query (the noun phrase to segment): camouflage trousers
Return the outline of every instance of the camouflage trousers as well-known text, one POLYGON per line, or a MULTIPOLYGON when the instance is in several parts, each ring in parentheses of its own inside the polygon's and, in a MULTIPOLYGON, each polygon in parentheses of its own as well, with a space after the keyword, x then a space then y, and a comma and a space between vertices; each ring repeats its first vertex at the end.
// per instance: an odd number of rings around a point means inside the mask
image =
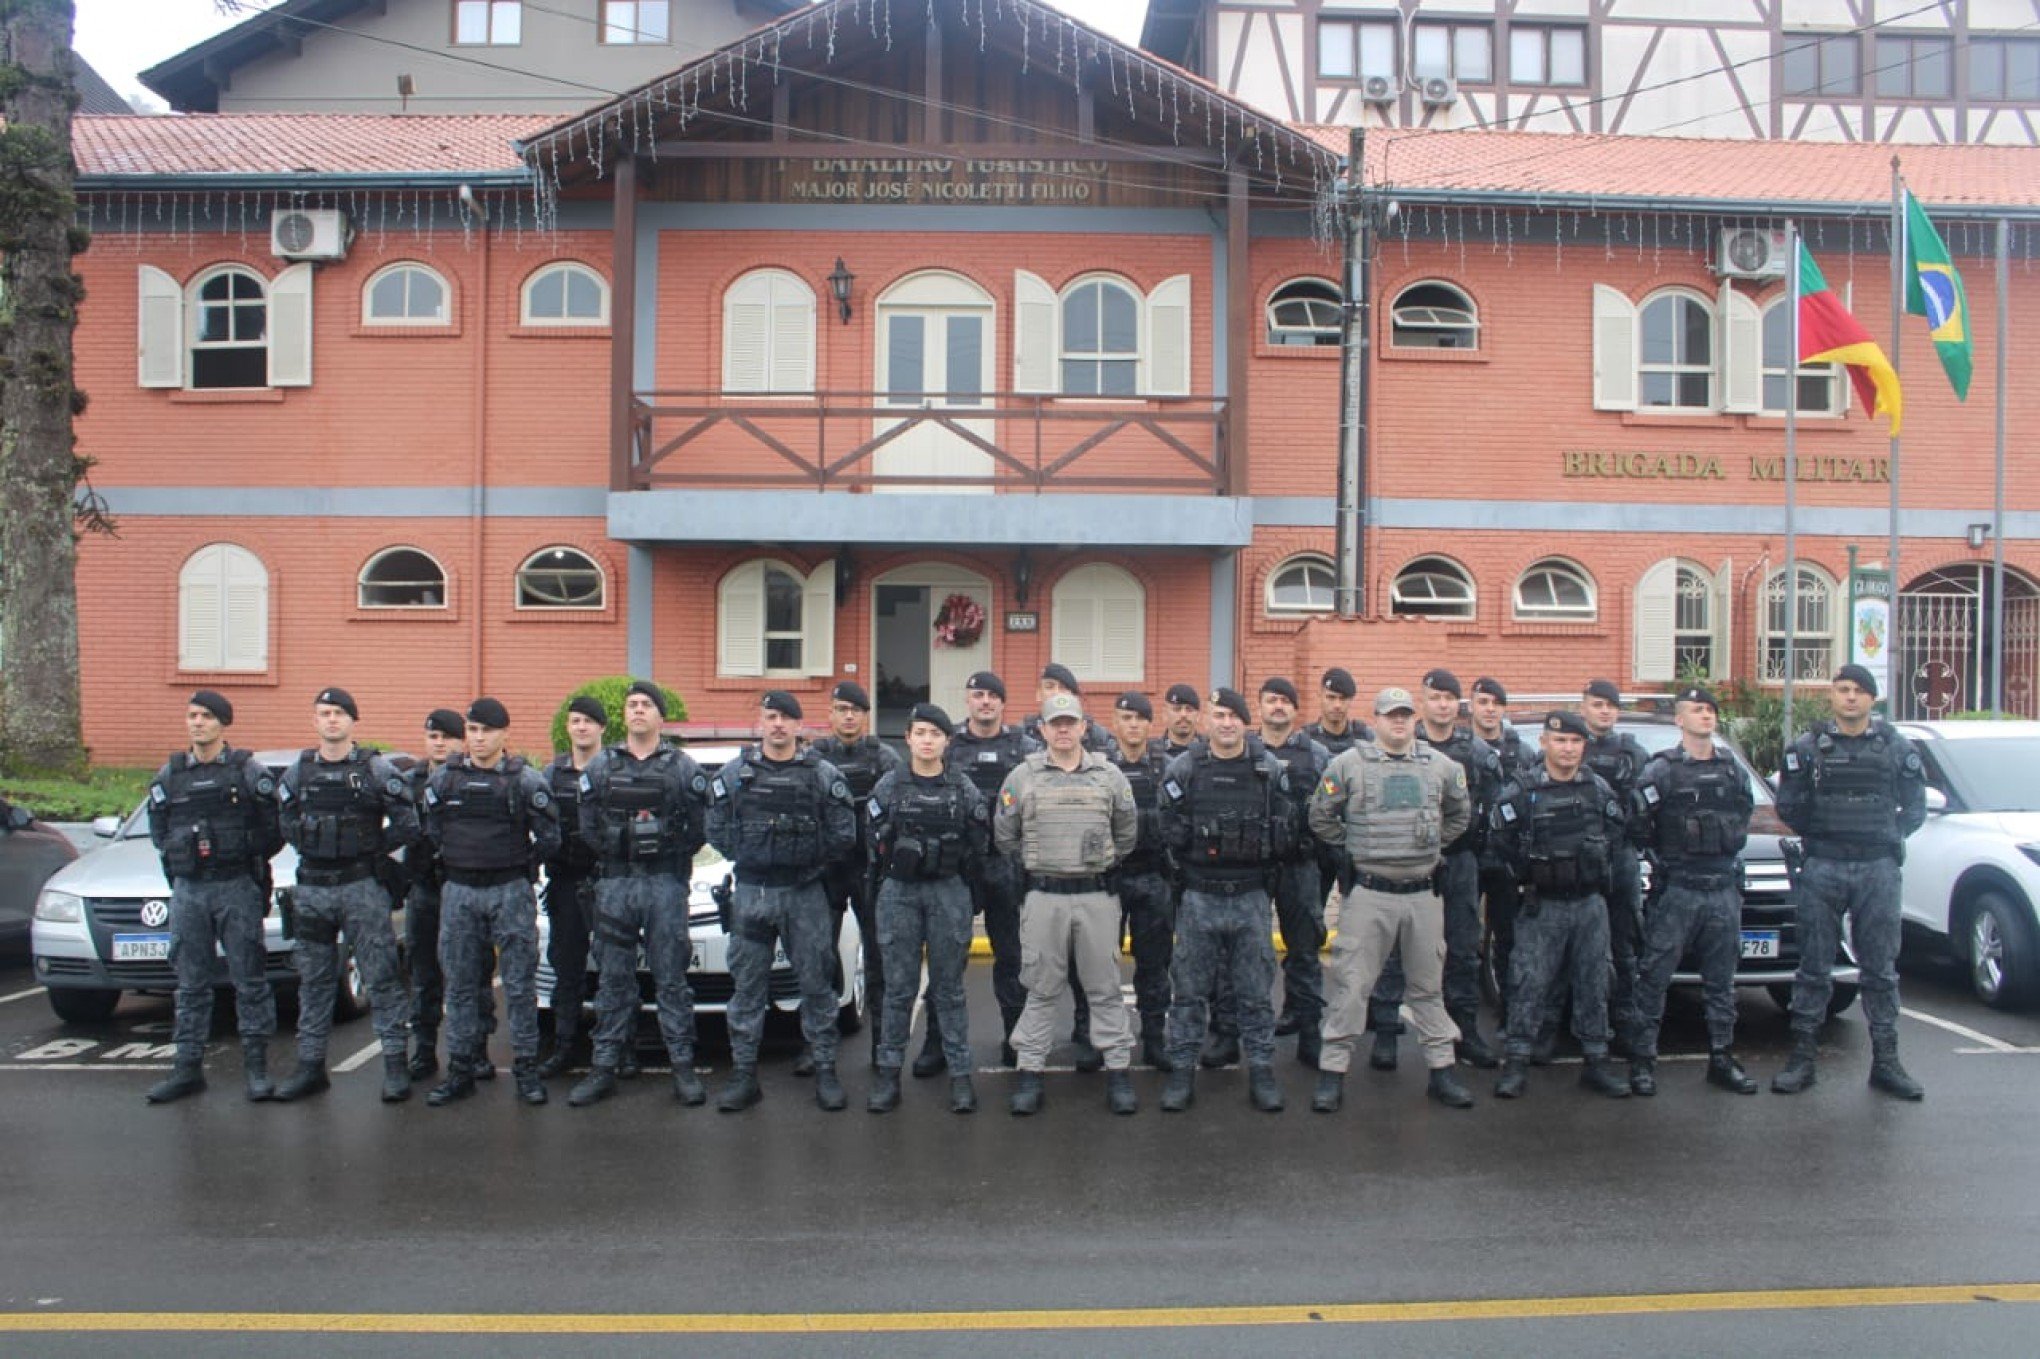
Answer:
MULTIPOLYGON (((1445 948, 1442 994, 1447 1011, 1464 1026, 1477 1015, 1480 998, 1479 978, 1481 934, 1480 874, 1477 855, 1469 849, 1451 853, 1442 859, 1440 877, 1445 948)), ((1391 953, 1369 998, 1370 1027, 1377 1032, 1402 1033, 1400 1010, 1407 989, 1400 948, 1391 953)))
POLYGON ((554 975, 552 998, 556 1043, 563 1047, 571 1043, 583 1028, 583 1009, 588 997, 588 975, 591 953, 591 935, 595 913, 595 881, 585 875, 549 874, 543 904, 549 923, 546 960, 554 975))
POLYGON ((638 965, 641 947, 654 982, 659 1027, 666 1051, 675 1068, 693 1066, 696 1040, 694 998, 687 978, 692 959, 688 882, 670 873, 635 873, 621 871, 596 882, 593 945, 600 976, 594 1033, 596 1064, 617 1067, 633 1038, 641 1000, 638 965))
POLYGON ((1567 899, 1525 898, 1517 916, 1511 962, 1510 1007, 1505 1050, 1510 1059, 1528 1060, 1540 1027, 1561 1002, 1564 986, 1571 986, 1573 1031, 1587 1057, 1606 1057, 1609 1043, 1609 917, 1607 904, 1599 894, 1567 899))
POLYGON ((235 990, 238 1030, 244 1042, 261 1042, 276 1031, 276 1010, 272 989, 267 977, 263 922, 269 905, 259 884, 247 877, 215 880, 176 879, 170 898, 171 963, 177 978, 173 1030, 177 1058, 181 1063, 201 1060, 210 1032, 214 995, 216 949, 222 955, 235 990))
POLYGON ((1710 889, 1670 882, 1646 909, 1636 997, 1637 1026, 1633 1040, 1636 1056, 1656 1057, 1667 989, 1680 960, 1689 948, 1695 952, 1703 984, 1703 998, 1711 1048, 1726 1049, 1733 1045, 1736 1016, 1735 977, 1740 958, 1742 900, 1739 881, 1710 889))
MULTIPOLYGON (((1637 1023, 1636 988, 1642 945, 1642 894, 1640 860, 1633 846, 1618 844, 1611 853, 1609 890, 1603 898, 1606 908, 1609 968, 1604 989, 1607 1028, 1611 1036, 1634 1045, 1637 1023)), ((1550 995, 1542 1022, 1545 1033, 1556 1033, 1571 988, 1562 976, 1550 995)))
MULTIPOLYGON (((1273 904, 1284 951, 1281 967, 1284 992, 1283 1013, 1293 1015, 1306 1027, 1318 1027, 1325 1008, 1325 992, 1323 951, 1328 935, 1325 919, 1328 890, 1315 858, 1281 863, 1278 869, 1273 904)), ((1213 1008, 1212 1027, 1223 1035, 1243 1034, 1238 1001, 1229 979, 1221 975, 1213 1008)))
POLYGON ((1178 908, 1170 974, 1172 996, 1167 1029, 1168 1054, 1177 1070, 1194 1069, 1221 983, 1232 994, 1244 1056, 1250 1065, 1270 1065, 1274 1058, 1274 1020, 1272 995, 1277 967, 1268 925, 1270 902, 1258 883, 1234 895, 1187 886, 1178 908))
MULTIPOLYGON (((415 1033, 436 1034, 444 1019, 445 977, 439 962, 439 940, 441 928, 441 894, 438 885, 416 884, 408 894, 405 915, 406 948, 411 982, 411 1023, 415 1033)), ((483 960, 481 1006, 484 1031, 493 1033, 496 1027, 493 987, 486 983, 494 972, 493 950, 483 960)))
POLYGON ((488 1038, 481 1021, 481 995, 488 985, 487 962, 492 948, 497 956, 514 1058, 535 1058, 539 1048, 536 996, 537 941, 535 895, 531 883, 521 878, 505 883, 477 887, 450 881, 442 888, 441 966, 447 978, 446 1017, 448 1057, 472 1058, 483 1053, 488 1038))
POLYGON ((972 913, 969 888, 959 876, 932 881, 883 880, 876 895, 877 947, 886 976, 876 1066, 897 1071, 903 1064, 925 953, 930 1013, 951 1073, 967 1074, 973 1067, 963 980, 971 949, 972 913))
POLYGON ((823 886, 818 881, 796 886, 766 886, 738 881, 734 887, 727 955, 734 988, 727 1015, 733 1061, 739 1067, 755 1066, 763 1035, 776 944, 781 944, 796 973, 801 994, 801 1028, 817 1065, 834 1066, 838 1048, 838 995, 832 985, 836 940, 828 934, 831 915, 823 886))
POLYGON ((398 968, 398 947, 391 921, 389 895, 374 877, 336 886, 298 885, 294 890, 295 966, 299 976, 298 1052, 301 1063, 322 1063, 326 1058, 339 982, 340 956, 339 935, 345 933, 352 957, 370 997, 374 1030, 386 1055, 403 1055, 406 1051, 408 1004, 398 968))
POLYGON ((1861 973, 1862 1006, 1872 1039, 1895 1043, 1899 1006, 1896 964, 1902 939, 1899 864, 1892 858, 1858 861, 1808 857, 1798 883, 1796 916, 1801 959, 1793 985, 1790 1020, 1795 1033, 1813 1033, 1825 1022, 1832 991, 1832 972, 1844 916, 1849 917, 1851 941, 1861 973))
POLYGON ((1165 1025, 1170 1011, 1174 941, 1178 914, 1176 896, 1168 881, 1157 871, 1123 872, 1118 884, 1134 965, 1133 981, 1137 1011, 1143 1028, 1165 1025))

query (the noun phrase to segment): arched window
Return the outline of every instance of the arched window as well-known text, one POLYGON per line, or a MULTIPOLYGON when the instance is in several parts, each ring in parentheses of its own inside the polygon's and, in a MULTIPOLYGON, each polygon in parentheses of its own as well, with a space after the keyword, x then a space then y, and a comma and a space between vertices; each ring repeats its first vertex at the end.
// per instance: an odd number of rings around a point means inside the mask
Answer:
POLYGON ((1575 563, 1560 558, 1548 558, 1532 564, 1517 580, 1514 593, 1514 615, 1519 620, 1544 621, 1590 621, 1597 615, 1596 589, 1591 576, 1575 563))
POLYGON ((602 609, 606 601, 605 579, 601 568, 583 552, 569 547, 552 546, 535 553, 522 564, 516 574, 517 607, 532 609, 602 609))
POLYGON ((392 547, 379 552, 366 563, 358 578, 358 605, 363 608, 443 608, 447 599, 445 573, 435 559, 419 549, 408 547, 392 547))
POLYGON ((260 671, 267 668, 268 578, 265 566, 251 551, 228 542, 204 546, 187 559, 179 573, 179 669, 206 671, 260 671))
POLYGON ((1145 591, 1139 581, 1119 566, 1095 562, 1066 572, 1055 584, 1052 594, 1051 656, 1069 667, 1080 681, 1131 684, 1145 682, 1145 591))
POLYGON ((190 313, 190 385, 194 388, 261 388, 269 385, 269 307, 265 280, 248 269, 230 266, 207 273, 193 283, 190 313))
POLYGON ((1140 347, 1142 298, 1129 287, 1116 279, 1094 278, 1076 284, 1061 300, 1062 390, 1067 395, 1134 396, 1139 389, 1140 347))
POLYGON ((1842 413, 1840 371, 1834 364, 1799 365, 1793 362, 1793 311, 1788 299, 1781 298, 1764 310, 1762 326, 1762 410, 1767 414, 1782 415, 1786 411, 1786 391, 1796 388, 1797 412, 1809 415, 1834 415, 1842 413))
POLYGON ((1688 411, 1712 411, 1714 407, 1715 354, 1713 309, 1705 300, 1684 292, 1667 291, 1646 299, 1639 311, 1639 403, 1640 407, 1688 411))
POLYGON ((1303 554, 1289 559, 1278 566, 1267 579, 1266 608, 1269 613, 1295 613, 1328 612, 1335 608, 1336 574, 1333 562, 1318 554, 1303 554))
POLYGON ((1479 348, 1479 321, 1475 305, 1467 294, 1452 285, 1433 281, 1413 284, 1403 289, 1392 304, 1390 344, 1395 348, 1429 348, 1473 350, 1479 348))
POLYGON ((1451 618, 1473 618, 1475 609, 1475 592, 1471 577, 1456 563, 1440 556, 1424 556, 1411 561, 1395 577, 1391 591, 1391 611, 1394 615, 1451 618))
POLYGON ((609 322, 609 290, 606 281, 588 266, 574 262, 558 262, 541 267, 527 279, 522 289, 520 313, 522 324, 530 326, 602 326, 609 322))
POLYGON ((445 278, 425 265, 407 262, 390 265, 372 275, 363 288, 362 319, 364 326, 419 326, 446 325, 450 319, 449 290, 445 278))
POLYGON ((718 673, 725 676, 804 676, 833 674, 835 562, 825 559, 814 571, 806 573, 778 560, 760 559, 741 564, 724 577, 718 589, 718 673))
POLYGON ((1729 658, 1726 622, 1730 607, 1726 592, 1733 578, 1725 569, 1721 578, 1694 562, 1669 557, 1650 566, 1639 579, 1633 602, 1634 647, 1631 672, 1639 682, 1668 683, 1687 678, 1718 678, 1726 674, 1729 658))
POLYGON ((725 294, 723 313, 723 390, 734 392, 812 392, 815 367, 815 293, 800 277, 782 269, 759 269, 734 280, 725 294))
POLYGON ((1311 347, 1337 347, 1343 339, 1343 297, 1338 285, 1322 278, 1303 278, 1284 283, 1272 293, 1267 305, 1268 340, 1271 345, 1311 347))
POLYGON ((1757 617, 1761 681, 1780 684, 1788 671, 1788 619, 1795 625, 1789 649, 1791 673, 1795 683, 1826 683, 1834 672, 1838 611, 1835 607, 1836 583, 1819 568, 1802 562, 1797 569, 1797 591, 1788 590, 1786 571, 1781 568, 1767 576, 1757 617))

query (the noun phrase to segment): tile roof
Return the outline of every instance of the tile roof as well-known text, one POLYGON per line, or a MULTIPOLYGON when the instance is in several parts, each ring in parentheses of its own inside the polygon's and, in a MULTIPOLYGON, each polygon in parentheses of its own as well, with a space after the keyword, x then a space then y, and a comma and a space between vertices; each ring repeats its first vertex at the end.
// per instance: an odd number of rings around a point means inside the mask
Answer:
MULTIPOLYGON (((1369 129, 1366 142, 1367 182, 1420 195, 1427 190, 1459 196, 1638 199, 1745 205, 1774 204, 1782 211, 1797 205, 1878 208, 1889 204, 1891 159, 1898 155, 1907 185, 1927 205, 2040 209, 2040 147, 1734 140, 1473 130, 1369 129)), ((1344 155, 1349 129, 1308 124, 1299 130, 1344 155)))
POLYGON ((79 116, 73 121, 73 145, 80 178, 210 175, 226 176, 484 174, 518 175, 524 167, 512 143, 557 121, 553 114, 464 114, 454 115, 263 113, 79 116))

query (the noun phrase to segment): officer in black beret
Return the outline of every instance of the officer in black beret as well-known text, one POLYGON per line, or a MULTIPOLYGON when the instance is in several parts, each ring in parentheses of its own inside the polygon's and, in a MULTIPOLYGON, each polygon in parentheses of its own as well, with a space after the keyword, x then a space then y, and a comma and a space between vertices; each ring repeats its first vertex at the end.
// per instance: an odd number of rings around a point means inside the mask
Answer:
MULTIPOLYGON (((570 699, 564 721, 567 746, 543 771, 559 812, 562 834, 560 851, 545 863, 546 886, 543 904, 548 919, 547 960, 553 974, 554 1047, 540 1067, 541 1077, 561 1076, 592 1056, 584 1025, 599 857, 595 848, 580 833, 581 778, 584 770, 602 748, 609 716, 603 703, 589 694, 570 699)), ((662 694, 652 704, 662 722, 665 715, 662 694)))
MULTIPOLYGON (((1040 708, 1051 694, 1065 693, 1081 697, 1081 690, 1077 679, 1070 667, 1053 662, 1044 667, 1037 690, 1037 712, 1023 725, 1027 735, 1038 743, 1045 743, 1040 708)), ((1086 714, 1084 721, 1083 749, 1105 755, 1109 760, 1113 753, 1113 736, 1105 727, 1086 714)), ((1082 991, 1076 991, 1079 1003, 1079 1016, 1083 1014, 1082 991)))
POLYGON ((1202 733, 1203 697, 1195 686, 1178 683, 1170 685, 1165 694, 1162 718, 1164 725, 1161 744, 1163 752, 1171 759, 1187 751, 1202 733))
POLYGON ((1115 752, 1111 758, 1131 786, 1139 816, 1139 837, 1134 850, 1116 868, 1116 878, 1134 962, 1134 986, 1143 1060, 1160 1070, 1169 1070, 1166 1029, 1170 998, 1169 974, 1175 920, 1173 874, 1161 835, 1158 797, 1169 758, 1153 740, 1153 707, 1146 694, 1128 690, 1115 700, 1113 713, 1115 752))
MULTIPOLYGON (((1489 962, 1500 996, 1500 1012, 1505 1021, 1508 1013, 1508 979, 1518 895, 1515 877, 1488 842, 1483 821, 1479 860, 1479 885, 1488 937, 1489 962)), ((1481 676, 1471 684, 1467 704, 1471 731, 1498 753, 1505 780, 1541 760, 1541 751, 1527 743, 1507 715, 1509 695, 1502 682, 1491 676, 1481 676)))
POLYGON ((1357 693, 1357 684, 1351 673, 1343 667, 1330 667, 1322 675, 1318 697, 1319 719, 1305 727, 1305 734, 1325 747, 1333 758, 1359 742, 1373 739, 1372 730, 1365 721, 1356 721, 1351 716, 1350 705, 1357 693))
MULTIPOLYGON (((439 960, 444 869, 429 838, 422 837, 403 852, 409 879, 405 916, 407 956, 410 968, 412 1044, 408 1068, 412 1081, 422 1080, 438 1072, 437 1039, 444 1016, 445 979, 439 960)), ((466 720, 460 711, 440 707, 426 715, 422 743, 424 758, 405 771, 422 823, 425 788, 431 776, 464 747, 466 720)), ((492 1034, 496 1028, 493 988, 485 986, 478 991, 483 1033, 492 1034)), ((493 976, 495 961, 492 948, 484 962, 485 976, 493 976)), ((485 1076, 478 1062, 474 1073, 477 1079, 493 1079, 494 1067, 489 1065, 485 1076)))
MULTIPOLYGON (((1620 1057, 1630 1055, 1636 1026, 1635 983, 1642 922, 1642 892, 1640 862, 1635 846, 1624 836, 1613 846, 1607 902, 1613 972, 1608 994, 1609 1020, 1612 1048, 1620 1057)), ((1638 779, 1649 755, 1632 735, 1617 728, 1622 706, 1620 689, 1609 679, 1593 679, 1584 688, 1580 711, 1590 732, 1584 755, 1585 766, 1612 787, 1626 810, 1630 806, 1638 779)), ((1555 1036, 1557 1017, 1555 1012, 1546 1016, 1546 1031, 1555 1036)))
MULTIPOLYGON (((878 928, 874 906, 876 885, 870 877, 868 805, 879 779, 902 766, 902 758, 871 731, 871 700, 862 685, 843 679, 831 689, 830 734, 813 743, 813 750, 842 773, 857 807, 860 820, 860 845, 856 853, 832 867, 825 885, 832 914, 832 925, 838 934, 846 910, 854 914, 864 942, 866 1011, 875 1016, 883 1014, 886 983, 882 958, 877 947, 878 928)), ((876 1064, 880 1034, 879 1023, 869 1025, 872 1062, 876 1064)))

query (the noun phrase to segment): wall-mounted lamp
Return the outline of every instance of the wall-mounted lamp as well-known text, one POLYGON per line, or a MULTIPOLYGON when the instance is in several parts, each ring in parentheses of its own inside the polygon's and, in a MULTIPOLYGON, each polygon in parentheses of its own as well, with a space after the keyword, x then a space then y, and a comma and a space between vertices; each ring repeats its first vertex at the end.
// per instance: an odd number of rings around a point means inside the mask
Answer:
POLYGON ((1013 569, 1016 604, 1023 609, 1027 606, 1032 578, 1032 564, 1028 553, 1023 549, 1016 558, 1013 569))
POLYGON ((846 604, 854 586, 856 575, 854 558, 848 546, 839 549, 834 561, 834 592, 836 605, 839 609, 846 604))
POLYGON ((852 317, 851 295, 855 276, 848 270, 843 259, 838 256, 833 270, 826 279, 837 305, 841 322, 847 325, 852 317))
POLYGON ((1967 546, 1972 550, 1981 550, 1990 538, 1992 526, 1988 523, 1972 523, 1967 526, 1966 533, 1967 546))

